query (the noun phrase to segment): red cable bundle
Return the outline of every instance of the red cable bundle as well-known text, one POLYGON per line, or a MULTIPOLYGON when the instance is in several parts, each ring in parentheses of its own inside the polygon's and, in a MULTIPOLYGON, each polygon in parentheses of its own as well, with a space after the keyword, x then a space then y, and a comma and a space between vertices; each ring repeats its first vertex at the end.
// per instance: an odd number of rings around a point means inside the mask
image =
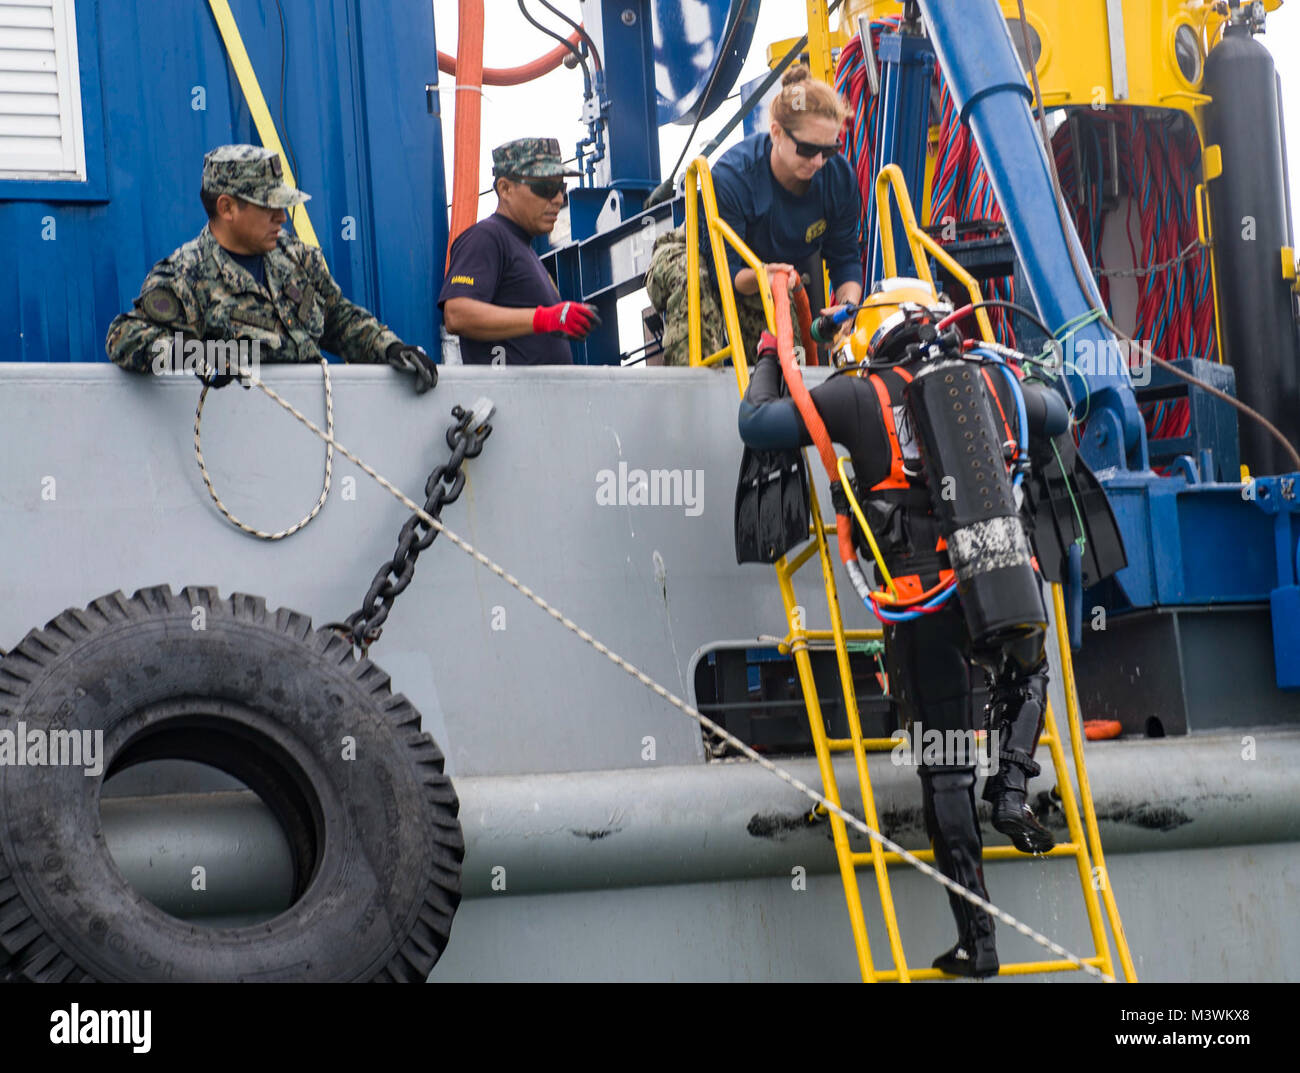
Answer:
MULTIPOLYGON (((1078 112, 1072 123, 1082 160, 1075 160, 1075 142, 1062 127, 1054 146, 1062 185, 1078 228, 1100 269, 1101 162, 1096 149, 1114 128, 1118 142, 1120 171, 1130 201, 1124 224, 1134 266, 1142 273, 1136 276, 1137 301, 1134 334, 1159 356, 1172 360, 1194 357, 1212 358, 1217 354, 1213 299, 1204 250, 1179 263, 1183 250, 1197 241, 1194 189, 1201 154, 1194 128, 1182 115, 1147 114, 1136 109, 1120 108, 1097 114, 1078 112), (1136 206, 1138 245, 1133 244, 1132 215, 1136 206), (1169 264, 1152 272, 1153 265, 1169 264)), ((1184 436, 1191 421, 1186 400, 1144 406, 1152 438, 1184 436)), ((1102 275, 1098 286, 1109 307, 1110 281, 1102 275)))
MULTIPOLYGON (((940 72, 936 67, 935 82, 940 92, 940 117, 937 154, 931 198, 930 224, 941 228, 946 224, 964 224, 980 219, 1003 220, 969 129, 962 123, 940 72)), ((860 40, 855 35, 841 51, 835 85, 855 110, 845 135, 846 153, 854 166, 863 200, 864 239, 874 214, 874 185, 876 174, 873 143, 878 133, 878 99, 869 93, 860 40)), ((1001 342, 1015 345, 1008 313, 995 307, 989 310, 990 322, 1001 342)), ((986 281, 983 290, 987 297, 1014 299, 1012 279, 986 281)), ((880 34, 898 25, 896 17, 873 21, 871 29, 874 42, 878 45, 880 34)), ((940 233, 940 243, 952 241, 952 235, 940 233)), ((961 238, 982 237, 974 233, 962 234, 961 238)))

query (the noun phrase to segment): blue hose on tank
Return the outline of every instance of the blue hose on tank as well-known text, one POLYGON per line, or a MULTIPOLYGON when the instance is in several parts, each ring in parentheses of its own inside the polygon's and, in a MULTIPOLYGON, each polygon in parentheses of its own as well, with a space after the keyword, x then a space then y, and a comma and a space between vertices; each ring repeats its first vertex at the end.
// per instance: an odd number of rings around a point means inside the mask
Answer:
POLYGON ((931 599, 914 610, 903 612, 891 612, 872 603, 869 599, 864 602, 870 612, 882 621, 893 623, 901 623, 913 621, 925 614, 934 612, 950 599, 956 591, 955 582, 931 599))
MULTIPOLYGON (((1028 456, 1027 410, 1019 379, 1007 364, 1001 354, 978 347, 970 352, 991 362, 1002 372, 1011 387, 1017 410, 1018 457, 1022 459, 1028 456)), ((1023 479, 1023 472, 1016 472, 1013 482, 1013 487, 1019 487, 1023 479)))
POLYGON ((1073 542, 1070 547, 1068 553, 1067 591, 1068 603, 1068 631, 1072 651, 1078 651, 1081 646, 1083 594, 1082 575, 1082 550, 1079 542, 1073 542))

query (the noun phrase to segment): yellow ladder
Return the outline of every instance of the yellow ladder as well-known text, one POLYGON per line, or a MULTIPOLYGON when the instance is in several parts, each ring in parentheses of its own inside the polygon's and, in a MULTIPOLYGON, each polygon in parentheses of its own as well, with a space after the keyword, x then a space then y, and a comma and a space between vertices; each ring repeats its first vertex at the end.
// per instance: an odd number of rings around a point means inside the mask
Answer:
MULTIPOLYGON (((814 484, 810 481, 812 543, 774 563, 789 630, 777 647, 793 656, 807 711, 825 798, 839 808, 843 804, 832 760, 835 753, 852 752, 866 823, 876 832, 880 829, 866 753, 891 751, 899 744, 896 738, 863 739, 847 644, 883 639, 882 629, 844 629, 828 535, 837 535, 837 524, 824 522, 814 484), (810 647, 834 646, 850 737, 828 738, 812 671, 810 647), (793 575, 816 555, 820 562, 830 621, 829 629, 808 629, 794 591, 793 575)), ((1048 702, 1041 745, 1049 746, 1070 838, 1042 856, 1075 858, 1096 953, 1083 961, 1114 977, 1114 961, 1101 913, 1103 903, 1125 980, 1135 982, 1136 975, 1106 869, 1082 749, 1082 732, 1060 585, 1051 587, 1077 789, 1066 761, 1052 706, 1048 702)), ((902 945, 888 870, 902 859, 872 842, 869 851, 854 851, 843 818, 828 812, 860 970, 863 982, 924 980, 943 977, 939 969, 909 968, 902 945), (857 871, 870 867, 875 875, 893 968, 876 967, 866 928, 857 871)), ((764 266, 718 214, 708 162, 702 157, 691 162, 686 174, 686 223, 691 365, 714 365, 731 357, 742 396, 748 385, 748 368, 742 350, 732 282, 724 269, 717 274, 728 345, 708 357, 701 355, 699 249, 700 200, 715 264, 726 266, 726 245, 730 245, 758 277, 769 330, 775 331, 771 291, 764 266)), ((899 168, 891 166, 883 170, 876 185, 887 275, 895 271, 887 191, 895 190, 918 270, 930 281, 926 253, 933 254, 980 299, 977 285, 916 223, 899 168)), ((1004 962, 998 975, 1017 975, 1075 970, 1072 961, 1004 962)), ((985 846, 984 860, 1034 859, 1009 846, 985 846)), ((915 851, 915 857, 933 863, 933 850, 915 851)), ((981 309, 981 328, 989 330, 981 309)))

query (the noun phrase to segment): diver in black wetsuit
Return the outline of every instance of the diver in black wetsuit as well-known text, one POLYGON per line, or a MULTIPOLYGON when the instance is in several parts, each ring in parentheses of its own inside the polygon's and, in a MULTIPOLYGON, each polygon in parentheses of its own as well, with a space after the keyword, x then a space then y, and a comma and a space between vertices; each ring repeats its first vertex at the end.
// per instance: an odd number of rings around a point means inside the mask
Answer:
MULTIPOLYGON (((886 281, 866 303, 877 311, 865 374, 837 373, 810 392, 831 440, 847 447, 852 459, 856 492, 899 592, 905 598, 927 593, 953 576, 948 550, 932 506, 905 393, 922 361, 920 343, 935 341, 934 322, 946 311, 900 301, 927 286, 916 281, 886 281)), ((970 672, 972 659, 984 668, 991 695, 985 721, 998 748, 996 773, 988 777, 983 796, 993 805, 993 825, 1025 853, 1044 852, 1054 844, 1051 833, 1038 822, 1027 802, 1027 782, 1040 772, 1032 757, 1042 730, 1047 681, 1042 628, 983 649, 974 646, 958 594, 938 610, 907 622, 885 623, 886 664, 891 695, 908 727, 922 721, 927 730, 967 732, 943 736, 945 742, 972 739, 970 672)), ((987 900, 982 868, 982 839, 975 806, 975 758, 963 749, 963 755, 945 753, 938 764, 928 750, 920 752, 925 823, 941 872, 987 900)), ((740 436, 750 448, 776 450, 808 445, 813 441, 793 400, 780 394, 783 377, 772 336, 765 334, 739 415, 740 436)), ((987 913, 950 892, 951 908, 959 929, 958 944, 934 960, 934 966, 955 975, 984 977, 998 972, 993 920, 987 913)), ((1015 393, 1004 376, 985 376, 1008 442, 1022 442, 1015 393)), ((1056 424, 1053 435, 1064 430, 1065 403, 1044 387, 1057 401, 1035 396, 1026 423, 1056 424)))

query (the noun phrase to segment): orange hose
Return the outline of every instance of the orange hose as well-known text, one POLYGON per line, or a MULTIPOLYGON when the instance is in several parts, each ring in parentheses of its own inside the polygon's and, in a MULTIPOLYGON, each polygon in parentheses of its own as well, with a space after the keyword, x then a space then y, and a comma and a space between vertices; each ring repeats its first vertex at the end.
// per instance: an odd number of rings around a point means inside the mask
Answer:
MULTIPOLYGON (((482 68, 482 84, 493 86, 515 86, 529 82, 546 74, 557 68, 572 51, 565 45, 561 44, 537 59, 529 63, 509 68, 482 68)), ((456 78, 458 68, 457 57, 438 51, 438 65, 440 72, 456 78)), ((580 34, 576 31, 568 37, 569 43, 576 47, 581 43, 580 34)))
POLYGON ((873 593, 872 596, 875 603, 911 607, 925 602, 942 592, 949 584, 951 579, 942 577, 944 573, 952 573, 946 569, 941 571, 939 581, 931 588, 914 597, 909 597, 905 599, 892 597, 886 592, 873 593))
POLYGON ((448 264, 451 245, 460 234, 477 221, 482 94, 476 90, 481 85, 485 21, 483 0, 459 0, 458 48, 457 67, 460 72, 457 89, 465 88, 466 92, 457 94, 455 113, 453 196, 448 247, 448 264))
POLYGON ((819 355, 816 343, 812 337, 812 318, 809 300, 806 289, 801 284, 796 287, 794 294, 795 306, 802 340, 808 365, 819 365, 819 355))
MULTIPOLYGON (((839 481, 835 454, 828 432, 804 383, 793 353, 793 329, 788 301, 773 301, 778 355, 783 373, 792 398, 808 430, 833 486, 839 481)), ((841 560, 848 562, 855 557, 850 519, 845 514, 837 514, 837 534, 841 560)), ((771 284, 774 295, 785 295, 787 291, 786 271, 782 270, 771 273, 771 284)), ((806 294, 801 290, 803 308, 809 306, 806 294)))

